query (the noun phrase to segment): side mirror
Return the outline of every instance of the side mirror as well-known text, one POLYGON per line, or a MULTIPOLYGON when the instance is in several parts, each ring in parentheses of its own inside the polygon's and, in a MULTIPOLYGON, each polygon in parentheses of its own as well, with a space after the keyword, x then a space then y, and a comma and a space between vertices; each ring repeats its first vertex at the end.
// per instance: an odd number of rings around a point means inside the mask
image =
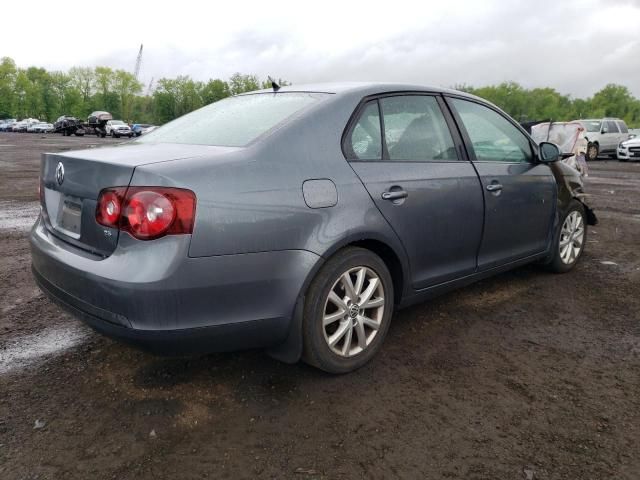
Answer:
POLYGON ((603 127, 601 131, 602 134, 604 134, 608 133, 608 131, 607 127, 603 127))
POLYGON ((634 134, 629 134, 629 139, 637 138, 635 137, 638 135, 634 134))
POLYGON ((541 142, 539 145, 539 160, 543 163, 552 163, 559 160, 561 157, 561 152, 559 148, 556 144, 548 142, 541 142))

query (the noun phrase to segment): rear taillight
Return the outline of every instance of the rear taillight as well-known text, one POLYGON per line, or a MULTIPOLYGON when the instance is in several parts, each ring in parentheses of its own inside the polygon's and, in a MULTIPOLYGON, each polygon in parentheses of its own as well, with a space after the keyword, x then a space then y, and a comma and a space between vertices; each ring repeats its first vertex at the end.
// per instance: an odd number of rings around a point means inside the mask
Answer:
POLYGON ((96 212, 96 220, 99 224, 129 232, 133 237, 143 240, 149 240, 172 234, 192 234, 195 215, 196 198, 194 192, 184 189, 161 187, 113 187, 101 191, 98 200, 96 212))
POLYGON ((126 187, 116 187, 118 188, 113 188, 102 190, 99 197, 96 212, 96 219, 99 224, 114 228, 118 228, 121 213, 126 191, 126 187))

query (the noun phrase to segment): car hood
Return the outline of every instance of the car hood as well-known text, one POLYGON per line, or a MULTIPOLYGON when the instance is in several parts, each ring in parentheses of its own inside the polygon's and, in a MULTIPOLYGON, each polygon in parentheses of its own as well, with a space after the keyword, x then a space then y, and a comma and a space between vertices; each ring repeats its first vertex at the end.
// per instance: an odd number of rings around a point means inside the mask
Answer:
POLYGON ((623 142, 625 145, 626 146, 640 146, 640 137, 635 137, 637 138, 630 139, 623 142))

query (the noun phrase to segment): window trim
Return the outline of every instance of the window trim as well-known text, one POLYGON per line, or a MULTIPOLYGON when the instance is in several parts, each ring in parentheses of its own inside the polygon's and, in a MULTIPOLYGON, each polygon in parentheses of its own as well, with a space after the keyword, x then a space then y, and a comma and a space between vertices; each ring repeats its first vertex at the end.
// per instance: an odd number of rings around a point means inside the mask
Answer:
POLYGON ((437 92, 408 90, 406 91, 393 91, 369 95, 362 98, 351 115, 345 127, 341 140, 341 150, 346 161, 351 162, 369 162, 398 164, 413 163, 455 163, 469 160, 465 150, 463 141, 455 122, 443 98, 442 93, 437 92), (390 160, 386 139, 384 120, 380 99, 397 96, 423 96, 434 97, 443 116, 453 142, 457 157, 459 157, 455 160, 423 160, 419 161, 399 160, 390 160), (375 100, 377 103, 380 121, 382 144, 382 158, 374 160, 366 159, 351 158, 348 154, 352 149, 348 145, 352 132, 355 128, 362 112, 368 103, 375 100))
POLYGON ((446 93, 443 97, 456 123, 460 133, 464 141, 464 148, 469 159, 474 163, 497 163, 509 165, 511 164, 516 165, 526 163, 533 165, 538 164, 539 147, 523 127, 497 107, 478 99, 461 95, 446 93), (523 162, 509 162, 494 160, 478 160, 470 138, 462 120, 451 100, 455 99, 466 101, 488 108, 505 119, 509 123, 522 133, 528 141, 530 146, 532 155, 531 161, 523 162))

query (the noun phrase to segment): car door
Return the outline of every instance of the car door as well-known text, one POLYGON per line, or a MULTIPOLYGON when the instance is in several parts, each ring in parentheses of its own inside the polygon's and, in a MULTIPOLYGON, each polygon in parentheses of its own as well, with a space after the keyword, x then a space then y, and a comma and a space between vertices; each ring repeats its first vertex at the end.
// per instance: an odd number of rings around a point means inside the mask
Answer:
POLYGON ((608 151, 615 150, 618 144, 618 140, 620 133, 619 129, 615 121, 607 120, 603 122, 602 138, 600 148, 601 151, 608 151))
POLYGON ((460 137, 441 97, 436 95, 414 94, 397 94, 370 99, 361 106, 344 137, 343 147, 352 167, 363 183, 378 208, 400 238, 410 261, 412 286, 417 290, 473 273, 476 269, 476 256, 481 238, 483 222, 483 201, 480 183, 472 164, 465 158, 460 137))
POLYGON ((547 249, 551 238, 553 222, 556 207, 557 189, 554 177, 549 166, 536 162, 530 138, 508 118, 498 111, 478 102, 468 99, 449 97, 447 101, 459 125, 468 151, 482 183, 485 206, 484 232, 478 255, 478 266, 481 271, 543 252, 547 249))

